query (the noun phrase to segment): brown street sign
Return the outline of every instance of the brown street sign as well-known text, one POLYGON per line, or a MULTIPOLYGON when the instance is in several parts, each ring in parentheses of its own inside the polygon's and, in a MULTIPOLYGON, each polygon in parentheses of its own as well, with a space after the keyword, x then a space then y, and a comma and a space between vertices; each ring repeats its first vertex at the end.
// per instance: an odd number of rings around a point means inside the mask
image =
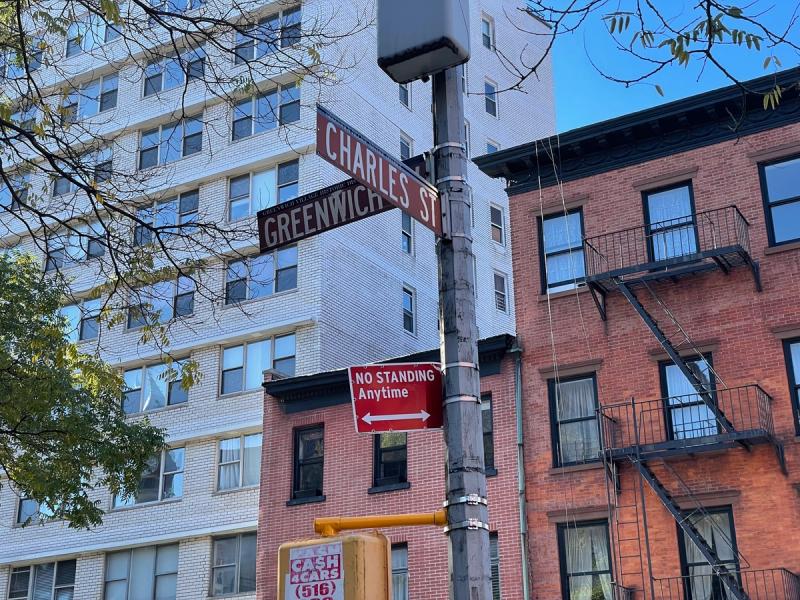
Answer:
MULTIPOLYGON (((303 239, 370 216, 395 208, 393 204, 386 201, 380 194, 370 190, 353 178, 257 212, 260 252, 268 252, 297 242, 303 239)), ((423 155, 418 155, 405 161, 405 165, 416 172, 422 177, 427 177, 426 163, 423 155)))
POLYGON ((442 236, 443 232, 438 192, 433 186, 326 110, 317 106, 317 117, 316 154, 340 169, 374 192, 380 194, 384 201, 396 206, 433 231, 438 236, 442 236))

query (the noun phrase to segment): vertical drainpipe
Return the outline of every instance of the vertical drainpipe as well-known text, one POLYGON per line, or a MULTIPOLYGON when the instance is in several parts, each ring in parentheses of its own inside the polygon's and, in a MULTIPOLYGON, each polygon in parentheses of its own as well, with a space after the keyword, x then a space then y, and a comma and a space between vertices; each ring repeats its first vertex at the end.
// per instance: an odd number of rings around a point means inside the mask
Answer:
POLYGON ((522 587, 524 600, 530 600, 528 550, 528 529, 526 503, 526 489, 524 463, 524 449, 523 404, 521 347, 516 339, 513 345, 508 352, 514 354, 515 361, 514 384, 516 428, 518 497, 519 503, 519 526, 522 562, 522 587))

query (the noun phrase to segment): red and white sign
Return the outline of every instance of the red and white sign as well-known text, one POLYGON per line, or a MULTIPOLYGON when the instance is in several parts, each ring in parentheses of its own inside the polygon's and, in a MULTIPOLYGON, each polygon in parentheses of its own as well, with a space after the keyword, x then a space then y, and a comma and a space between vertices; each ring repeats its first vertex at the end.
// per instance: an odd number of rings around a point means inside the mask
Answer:
POLYGON ((389 202, 432 230, 439 236, 443 235, 440 204, 437 190, 412 170, 376 146, 363 136, 330 113, 318 106, 317 111, 317 120, 316 153, 389 202))
POLYGON ((283 600, 344 600, 344 590, 343 555, 341 542, 337 542, 294 548, 290 549, 290 568, 287 577, 286 593, 283 600))
POLYGON ((391 431, 408 431, 424 429, 441 428, 443 424, 442 398, 443 394, 441 369, 439 363, 398 363, 390 364, 355 366, 348 368, 356 431, 360 433, 379 433, 391 431))

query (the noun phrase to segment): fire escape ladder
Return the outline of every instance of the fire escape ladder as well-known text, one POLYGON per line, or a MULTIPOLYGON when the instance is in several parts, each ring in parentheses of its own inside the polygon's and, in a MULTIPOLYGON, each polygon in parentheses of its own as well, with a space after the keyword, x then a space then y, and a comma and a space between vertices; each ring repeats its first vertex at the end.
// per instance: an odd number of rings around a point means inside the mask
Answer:
POLYGON ((650 468, 643 461, 633 458, 631 460, 639 473, 646 481, 673 517, 685 535, 692 541, 711 567, 713 572, 735 600, 751 600, 742 588, 736 575, 732 573, 719 558, 712 548, 705 540, 697 529, 683 512, 650 468))
MULTIPOLYGON (((709 409, 719 424, 723 427, 726 432, 734 433, 735 429, 733 425, 717 405, 710 390, 704 384, 694 371, 690 369, 684 358, 680 356, 679 349, 662 329, 654 318, 644 307, 629 285, 619 278, 615 278, 615 282, 618 288, 634 308, 651 331, 670 358, 696 390, 700 398, 709 409)), ((669 320, 676 326, 676 331, 672 335, 680 333, 683 337, 679 345, 687 345, 696 350, 683 329, 673 315, 657 297, 652 289, 645 284, 667 315, 669 320)))

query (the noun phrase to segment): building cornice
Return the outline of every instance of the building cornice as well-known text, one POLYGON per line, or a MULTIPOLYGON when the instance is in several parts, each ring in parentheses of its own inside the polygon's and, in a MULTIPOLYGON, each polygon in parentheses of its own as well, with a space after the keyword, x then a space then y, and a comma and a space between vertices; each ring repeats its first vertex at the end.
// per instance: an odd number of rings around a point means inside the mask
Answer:
MULTIPOLYGON (((287 414, 319 409, 350 402, 349 382, 346 369, 332 371, 304 376, 272 380, 263 384, 268 395, 277 399, 283 412, 287 414)), ((513 345, 515 338, 507 333, 478 341, 480 376, 496 375, 500 372, 501 362, 505 354, 513 345)), ((440 362, 439 350, 430 350, 384 361, 381 363, 420 362, 440 362)))
POLYGON ((614 170, 791 124, 800 122, 800 67, 743 83, 745 88, 755 93, 745 93, 740 86, 730 86, 559 134, 474 159, 479 168, 491 177, 507 179, 507 193, 513 195, 614 170), (785 89, 780 104, 774 109, 764 109, 761 93, 768 91, 778 85, 785 89))

